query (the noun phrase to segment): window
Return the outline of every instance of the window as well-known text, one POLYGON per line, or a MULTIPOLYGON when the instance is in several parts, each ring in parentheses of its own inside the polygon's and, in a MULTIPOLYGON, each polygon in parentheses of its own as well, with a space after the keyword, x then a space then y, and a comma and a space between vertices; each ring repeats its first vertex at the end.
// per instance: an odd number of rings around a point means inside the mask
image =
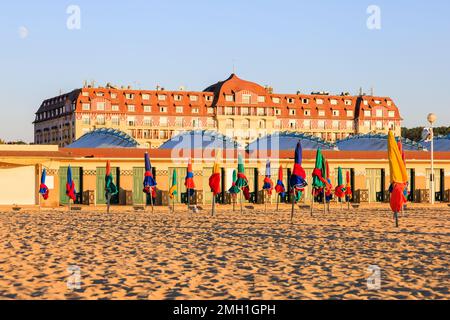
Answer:
POLYGON ((265 108, 257 108, 257 116, 265 116, 265 108))
POLYGON ((112 125, 117 125, 117 127, 120 123, 119 116, 115 115, 114 115, 110 117, 112 118, 111 119, 112 125))
POLYGON ((347 117, 353 117, 354 115, 353 110, 347 110, 346 113, 347 117))
POLYGON ((104 93, 102 92, 97 92, 96 95, 98 97, 103 97, 104 95, 104 93))
POLYGON ((85 97, 89 97, 89 92, 85 91, 83 91, 82 96, 85 97))
POLYGON ((318 112, 318 116, 323 117, 325 116, 325 110, 319 110, 318 112))
POLYGON ((297 121, 295 120, 289 120, 289 128, 292 129, 297 129, 297 121))
POLYGON ((142 100, 150 100, 150 95, 148 94, 142 94, 142 100))
POLYGON ((340 113, 340 111, 338 110, 333 110, 333 116, 335 117, 339 117, 340 113))
POLYGON ((376 117, 383 117, 383 110, 381 109, 377 109, 376 112, 376 117))
POLYGON ((368 101, 366 100, 364 100, 363 103, 365 106, 368 106, 368 101))
POLYGON ((111 109, 113 110, 111 111, 119 111, 119 105, 112 105, 111 109))
POLYGON ((233 95, 226 95, 225 98, 226 102, 233 102, 234 100, 234 99, 233 95))
POLYGON ((245 107, 242 107, 241 110, 241 115, 244 115, 245 116, 249 115, 249 108, 245 107))
POLYGON ((167 113, 168 112, 168 108, 166 107, 160 107, 160 113, 167 113))
POLYGON ((90 109, 90 104, 88 103, 83 103, 82 106, 82 110, 85 111, 89 111, 90 109))
POLYGON ((318 128, 321 129, 325 129, 325 121, 323 120, 319 120, 318 123, 318 128))
POLYGON ((280 98, 276 97, 273 97, 272 99, 273 103, 278 104, 280 103, 280 98))
POLYGON ((332 128, 335 129, 339 129, 339 121, 337 120, 333 120, 332 123, 332 128))
POLYGON ((395 111, 389 111, 388 113, 388 117, 393 118, 395 117, 395 111))
POLYGON ((226 129, 233 129, 234 127, 234 120, 232 119, 227 119, 226 122, 226 129))
POLYGON ((128 112, 135 112, 135 105, 128 105, 128 112))
POLYGON ((160 126, 166 127, 168 126, 168 122, 167 117, 160 117, 159 122, 160 126))
POLYGON ((213 96, 205 96, 206 101, 210 102, 213 101, 213 96))
POLYGON ((316 104, 321 105, 323 105, 324 102, 323 99, 316 99, 316 104))
POLYGON ((117 93, 111 93, 111 98, 113 99, 117 99, 117 93))
POLYGON ((395 129, 395 125, 394 122, 390 121, 391 122, 388 122, 389 129, 394 130, 395 129))
POLYGON ((166 95, 160 95, 162 94, 158 95, 158 100, 161 101, 165 101, 166 99, 166 95))
POLYGON ((177 106, 176 109, 176 113, 183 113, 184 109, 184 107, 182 106, 177 106))
POLYGON ((152 121, 151 117, 145 116, 143 122, 144 126, 150 126, 152 125, 152 121))
POLYGON ((199 108, 192 108, 192 114, 199 114, 199 108))
POLYGON ((102 111, 106 110, 105 109, 106 103, 104 102, 97 102, 97 110, 102 111))
POLYGON ((175 126, 178 127, 183 127, 183 118, 181 117, 177 117, 175 120, 175 126))
POLYGON ((311 110, 307 109, 305 110, 304 111, 304 116, 311 116, 311 110))
POLYGON ((151 106, 149 105, 144 105, 143 108, 145 113, 150 113, 151 111, 151 106))
POLYGON ((258 123, 258 128, 261 129, 266 129, 266 121, 264 120, 259 120, 258 123))
POLYGON ((330 101, 331 105, 337 105, 338 103, 339 102, 335 99, 331 99, 330 101))
POLYGON ((127 100, 131 100, 134 99, 134 94, 132 93, 125 93, 125 97, 127 100))
POLYGON ((289 115, 291 116, 295 116, 296 114, 296 110, 294 109, 289 109, 289 115))
POLYGON ((376 129, 380 130, 383 129, 383 125, 382 121, 376 121, 376 129))
POLYGON ((347 106, 351 106, 352 104, 352 100, 345 100, 345 105, 347 106))
POLYGON ((265 103, 266 99, 265 96, 258 96, 258 102, 261 103, 265 103))
POLYGON ((207 121, 207 126, 210 128, 214 128, 216 125, 216 121, 212 118, 208 118, 207 121))
POLYGON ((302 101, 303 104, 309 104, 309 99, 305 98, 303 98, 302 101))
POLYGON ((392 101, 387 101, 387 106, 391 106, 392 105, 392 101))
POLYGON ((97 117, 96 121, 98 125, 105 125, 105 117, 102 115, 97 115, 97 117))
POLYGON ((214 114, 214 108, 210 107, 208 108, 207 109, 207 113, 210 114, 214 114))
POLYGON ((82 124, 85 125, 90 125, 90 116, 88 115, 83 115, 82 118, 82 124))
POLYGON ((295 99, 293 98, 288 98, 287 101, 289 104, 294 104, 295 103, 295 99))
POLYGON ((367 117, 371 117, 371 111, 369 110, 364 110, 364 116, 367 117))
POLYGON ((275 110, 275 114, 276 116, 280 116, 281 114, 281 109, 276 108, 275 110))
POLYGON ((249 129, 250 127, 250 120, 248 119, 244 119, 242 122, 242 129, 249 129))
POLYGON ((381 102, 380 100, 374 100, 374 103, 378 105, 382 103, 381 102))
POLYGON ((371 129, 371 122, 369 121, 364 121, 364 127, 370 129, 371 129))
POLYGON ((190 101, 193 102, 197 102, 198 100, 198 96, 194 95, 191 95, 190 97, 190 101))
POLYGON ((182 97, 183 99, 182 95, 175 95, 174 98, 175 101, 182 101, 182 97))
POLYGON ((128 126, 135 126, 136 124, 135 117, 133 116, 128 116, 127 118, 127 122, 128 126))
POLYGON ((200 128, 201 127, 201 123, 199 119, 197 118, 193 118, 192 121, 192 127, 196 128, 200 128))
POLYGON ((242 97, 242 103, 245 104, 250 104, 251 102, 251 95, 249 94, 243 94, 242 97))
POLYGON ((233 108, 231 107, 225 107, 225 115, 233 115, 233 108))
POLYGON ((353 130, 353 121, 346 121, 346 128, 349 130, 353 130))
POLYGON ((281 129, 282 127, 282 123, 280 119, 276 119, 278 120, 275 120, 274 125, 275 129, 281 129))

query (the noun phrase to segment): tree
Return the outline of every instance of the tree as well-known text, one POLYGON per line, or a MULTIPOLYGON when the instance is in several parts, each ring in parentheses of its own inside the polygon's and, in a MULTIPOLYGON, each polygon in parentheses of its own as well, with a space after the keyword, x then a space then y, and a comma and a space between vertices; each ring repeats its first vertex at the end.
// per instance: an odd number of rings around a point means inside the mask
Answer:
MULTIPOLYGON (((422 133, 424 129, 424 127, 418 127, 414 128, 402 128, 402 137, 418 142, 422 141, 422 133)), ((446 136, 450 134, 450 127, 435 127, 434 130, 435 136, 446 136)))

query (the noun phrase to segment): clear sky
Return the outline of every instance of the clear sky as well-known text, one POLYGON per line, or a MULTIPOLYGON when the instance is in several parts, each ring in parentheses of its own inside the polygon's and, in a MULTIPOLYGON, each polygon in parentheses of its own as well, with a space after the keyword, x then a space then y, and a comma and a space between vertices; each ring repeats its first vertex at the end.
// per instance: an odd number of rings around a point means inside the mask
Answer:
POLYGON ((406 126, 424 125, 427 113, 434 111, 439 117, 438 125, 450 125, 450 0, 309 0, 166 0, 162 1, 126 0, 73 0, 69 1, 41 0, 5 0, 0 2, 0 91, 1 97, 0 138, 9 140, 20 139, 32 142, 34 113, 43 99, 81 87, 84 80, 95 80, 97 84, 111 83, 153 89, 158 83, 168 89, 176 89, 182 85, 191 90, 202 90, 210 84, 229 77, 235 63, 237 73, 241 78, 273 86, 276 92, 284 93, 307 92, 323 90, 335 93, 346 91, 356 94, 361 86, 368 94, 373 86, 377 95, 391 96, 399 106, 406 126), (81 30, 69 30, 66 23, 69 16, 66 12, 69 5, 78 5, 81 10, 81 30), (377 5, 381 10, 381 30, 370 30, 367 26, 369 5, 377 5))

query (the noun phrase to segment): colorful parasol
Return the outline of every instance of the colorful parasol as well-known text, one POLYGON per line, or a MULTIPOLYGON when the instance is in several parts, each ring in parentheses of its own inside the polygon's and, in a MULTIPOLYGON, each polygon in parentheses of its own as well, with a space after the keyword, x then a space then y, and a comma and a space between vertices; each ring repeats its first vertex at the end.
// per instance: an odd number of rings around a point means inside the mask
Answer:
POLYGON ((75 184, 73 180, 72 174, 72 170, 70 164, 67 171, 66 195, 69 197, 69 198, 75 202, 76 200, 76 193, 75 184))
POLYGON ((42 175, 41 178, 40 188, 39 192, 42 196, 44 200, 47 200, 49 197, 49 190, 47 186, 46 185, 46 169, 43 169, 42 175))
POLYGON ((270 197, 272 195, 273 187, 273 182, 271 179, 271 165, 270 161, 267 161, 266 166, 266 172, 264 180, 263 190, 265 190, 270 197))

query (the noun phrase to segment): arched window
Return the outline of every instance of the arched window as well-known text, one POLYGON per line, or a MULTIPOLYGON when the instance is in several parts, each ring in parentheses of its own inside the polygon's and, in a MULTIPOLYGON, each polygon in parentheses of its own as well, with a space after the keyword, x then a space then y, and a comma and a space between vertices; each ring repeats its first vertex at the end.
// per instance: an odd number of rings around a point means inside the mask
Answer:
POLYGON ((250 127, 250 121, 249 119, 245 119, 243 120, 242 121, 242 129, 249 129, 250 127))
POLYGON ((229 129, 233 129, 234 127, 234 120, 232 119, 227 119, 226 122, 226 128, 229 129))
POLYGON ((260 120, 259 119, 258 124, 259 129, 266 129, 266 121, 264 120, 260 120))

